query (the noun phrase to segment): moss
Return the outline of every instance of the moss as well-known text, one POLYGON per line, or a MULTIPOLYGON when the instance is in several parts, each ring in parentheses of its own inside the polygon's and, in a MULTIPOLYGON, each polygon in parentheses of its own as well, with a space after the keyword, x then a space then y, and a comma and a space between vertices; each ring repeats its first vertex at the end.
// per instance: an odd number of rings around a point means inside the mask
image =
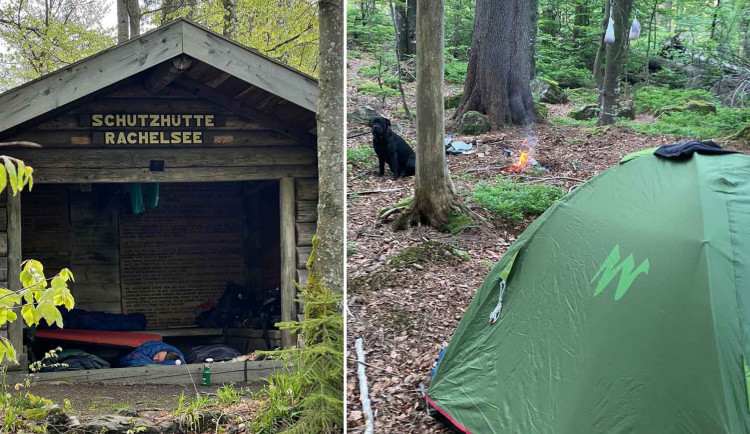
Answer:
POLYGON ((410 196, 393 205, 390 205, 383 208, 378 212, 378 218, 379 218, 389 211, 396 208, 407 206, 413 201, 413 196, 410 196))
POLYGON ((476 111, 469 111, 462 116, 457 126, 457 132, 460 134, 474 136, 488 132, 493 128, 486 116, 476 111))
POLYGON ((49 414, 48 410, 41 408, 34 408, 25 410, 24 414, 24 418, 30 421, 37 422, 44 422, 49 414))
POLYGON ((449 97, 446 97, 444 101, 444 108, 447 109, 452 109, 457 108, 463 96, 463 92, 461 92, 457 94, 449 97))
POLYGON ((599 112, 599 108, 595 105, 585 105, 580 107, 572 109, 568 112, 568 116, 573 119, 578 120, 585 120, 592 119, 598 117, 599 112))
POLYGON ((347 250, 346 248, 347 255, 352 255, 356 253, 357 251, 356 243, 352 241, 348 241, 347 244, 347 250))
POLYGON ((405 248, 403 251, 391 257, 388 261, 388 266, 392 268, 398 268, 413 264, 442 261, 449 257, 454 257, 460 259, 466 259, 467 253, 446 244, 434 241, 428 241, 416 245, 405 248))
POLYGON ((471 217, 466 214, 452 214, 449 219, 445 226, 440 230, 443 232, 452 234, 456 234, 467 227, 472 226, 476 223, 471 217))
POLYGON ((549 84, 553 86, 559 87, 560 85, 558 82, 548 78, 542 77, 540 77, 540 80, 549 84))
POLYGON ((683 105, 668 105, 655 110, 654 115, 658 117, 667 114, 686 112, 694 112, 702 115, 711 114, 716 114, 717 110, 715 105, 706 101, 696 100, 691 100, 683 105))

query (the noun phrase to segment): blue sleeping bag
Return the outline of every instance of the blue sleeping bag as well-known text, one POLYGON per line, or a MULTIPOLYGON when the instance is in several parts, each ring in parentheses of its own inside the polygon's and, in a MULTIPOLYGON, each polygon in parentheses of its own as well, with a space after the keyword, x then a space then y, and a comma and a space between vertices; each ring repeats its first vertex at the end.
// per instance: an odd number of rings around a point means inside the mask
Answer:
POLYGON ((151 364, 170 365, 174 365, 176 361, 174 360, 167 360, 160 362, 154 362, 153 357, 158 353, 162 351, 171 351, 178 354, 182 363, 185 363, 184 355, 176 348, 160 341, 147 341, 135 349, 130 353, 120 359, 119 363, 121 367, 132 367, 143 366, 151 364))

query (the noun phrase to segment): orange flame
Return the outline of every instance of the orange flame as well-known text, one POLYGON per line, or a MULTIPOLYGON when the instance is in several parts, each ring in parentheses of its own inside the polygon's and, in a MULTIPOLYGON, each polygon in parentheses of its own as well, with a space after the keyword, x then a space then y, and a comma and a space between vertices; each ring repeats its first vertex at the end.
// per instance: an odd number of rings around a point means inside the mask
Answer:
MULTIPOLYGON (((510 167, 509 171, 521 171, 525 170, 530 163, 529 158, 529 153, 531 149, 527 150, 522 150, 518 158, 518 159, 514 165, 510 167)), ((524 139, 521 145, 525 147, 527 141, 524 139)))

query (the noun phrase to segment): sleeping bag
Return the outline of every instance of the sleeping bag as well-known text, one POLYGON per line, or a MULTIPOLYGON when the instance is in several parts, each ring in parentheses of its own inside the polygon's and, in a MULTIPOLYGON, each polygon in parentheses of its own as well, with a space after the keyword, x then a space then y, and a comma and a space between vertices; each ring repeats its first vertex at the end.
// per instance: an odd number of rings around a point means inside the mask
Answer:
POLYGON ((221 344, 212 344, 210 345, 205 345, 193 347, 187 357, 188 363, 200 363, 205 361, 206 359, 210 358, 217 362, 230 360, 241 355, 241 353, 235 349, 221 344))
POLYGON ((122 367, 132 367, 143 366, 151 364, 170 365, 174 365, 176 361, 174 360, 167 360, 160 362, 153 361, 154 356, 161 351, 171 351, 178 354, 182 363, 185 363, 184 355, 176 348, 160 341, 148 341, 136 348, 130 353, 120 359, 119 364, 122 367))
POLYGON ((140 331, 146 329, 146 318, 143 313, 123 314, 118 314, 94 311, 89 311, 82 309, 73 309, 69 311, 62 309, 63 323, 65 328, 90 330, 111 331, 140 331))
POLYGON ((43 361, 41 372, 71 371, 109 368, 110 364, 104 360, 92 354, 76 349, 68 349, 58 352, 56 356, 43 361), (60 366, 63 364, 68 366, 60 366), (57 364, 61 365, 55 366, 57 364))

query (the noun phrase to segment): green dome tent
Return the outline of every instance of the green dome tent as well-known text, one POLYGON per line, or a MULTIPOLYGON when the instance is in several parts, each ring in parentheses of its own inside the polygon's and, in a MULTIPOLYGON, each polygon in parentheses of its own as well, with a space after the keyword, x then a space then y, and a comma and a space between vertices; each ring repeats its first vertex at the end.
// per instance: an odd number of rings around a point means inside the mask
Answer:
POLYGON ((659 158, 648 151, 598 175, 562 199, 530 225, 489 274, 461 320, 437 368, 427 394, 428 402, 466 433, 555 433, 576 434, 599 433, 690 433, 750 433, 750 413, 746 378, 750 353, 750 157, 742 154, 700 155, 681 161, 659 158))

